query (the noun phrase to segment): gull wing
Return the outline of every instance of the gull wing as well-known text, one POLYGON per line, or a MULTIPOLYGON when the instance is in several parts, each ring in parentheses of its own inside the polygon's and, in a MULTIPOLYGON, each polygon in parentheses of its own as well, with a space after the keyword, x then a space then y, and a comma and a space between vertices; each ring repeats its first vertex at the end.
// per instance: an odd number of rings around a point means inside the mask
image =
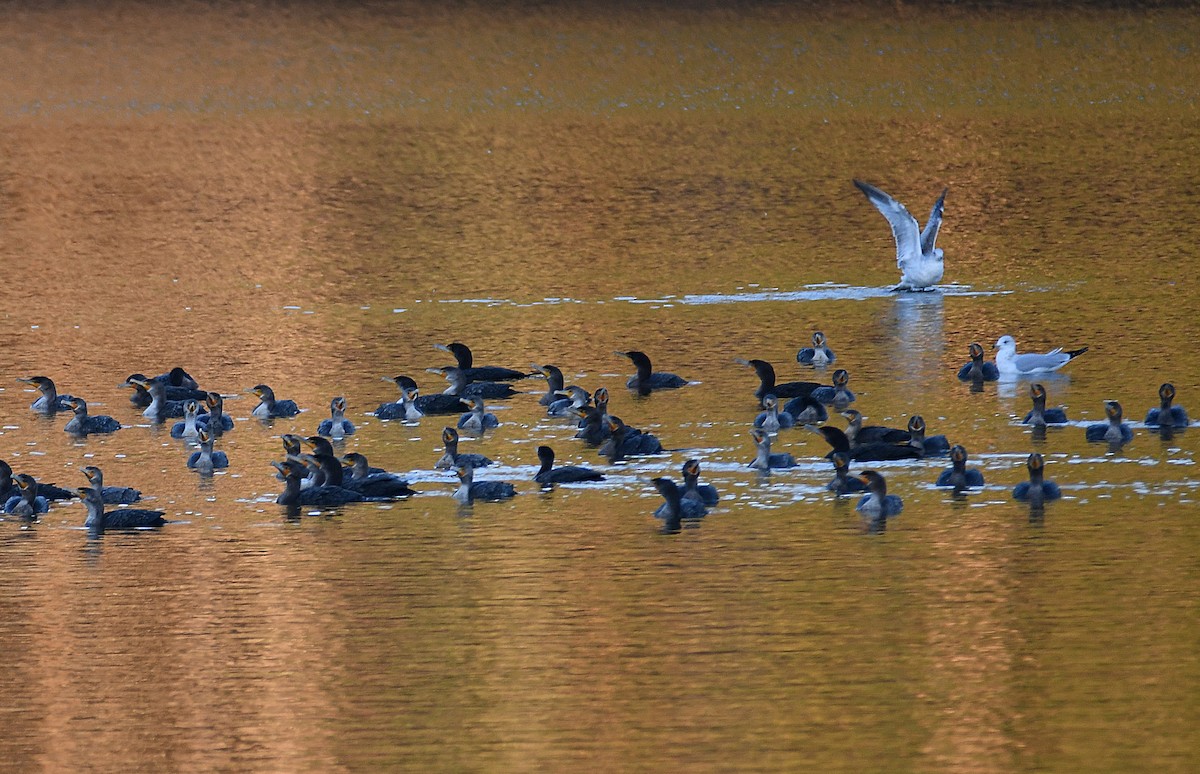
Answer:
POLYGON ((921 242, 918 223, 905 207, 885 192, 856 178, 853 183, 883 215, 891 227, 897 250, 897 266, 903 267, 907 260, 921 258, 921 242))
POLYGON ((1052 371, 1060 368, 1071 360, 1071 355, 1058 349, 1044 354, 1038 354, 1030 353, 1017 355, 1013 362, 1019 372, 1052 371))
POLYGON ((927 255, 932 253, 942 220, 944 205, 944 199, 948 191, 948 187, 941 194, 934 204, 925 227, 920 236, 920 243, 922 252, 927 255))

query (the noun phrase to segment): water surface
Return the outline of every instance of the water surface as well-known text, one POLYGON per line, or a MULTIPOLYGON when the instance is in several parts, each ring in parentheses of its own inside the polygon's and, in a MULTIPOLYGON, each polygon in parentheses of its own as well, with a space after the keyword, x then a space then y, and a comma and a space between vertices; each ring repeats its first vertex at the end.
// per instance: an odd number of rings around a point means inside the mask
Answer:
POLYGON ((718 9, 319 7, 186 6, 168 11, 115 3, 98 8, 19 6, 4 10, 0 60, 23 75, 0 90, 0 250, 5 264, 0 453, 18 471, 77 487, 81 464, 103 465, 108 483, 139 486, 175 522, 160 532, 87 538, 80 504, 58 504, 35 526, 0 522, 0 637, 9 659, 3 756, 15 770, 559 770, 572 766, 634 770, 1190 771, 1196 769, 1196 429, 1165 439, 1137 424, 1168 379, 1194 408, 1200 363, 1189 344, 1200 332, 1187 281, 1196 269, 1196 16, 1174 10, 980 10, 878 7, 718 9), (907 507, 883 534, 866 534, 850 502, 828 496, 824 441, 799 429, 776 440, 800 465, 764 478, 747 469, 755 379, 734 357, 772 360, 783 379, 829 378, 794 362, 813 330, 825 330, 870 422, 902 425, 913 413, 967 448, 989 485, 961 498, 931 487, 945 460, 879 465, 907 507), (518 482, 514 501, 459 509, 450 476, 433 471, 444 421, 380 422, 368 413, 396 392, 379 377, 408 372, 429 392, 442 387, 424 368, 449 362, 432 344, 466 340, 479 360, 516 367, 555 362, 573 383, 613 390, 612 412, 659 435, 670 453, 609 467, 536 404, 541 382, 495 407, 503 426, 463 446, 500 460, 487 476, 518 482), (333 395, 346 395, 359 432, 344 445, 412 478, 418 497, 284 519, 272 468, 282 432, 312 433, 333 395), (223 394, 239 426, 220 443, 233 465, 207 482, 184 467, 189 447, 138 417, 118 383, 133 371, 156 373, 178 363, 223 394), (1025 349, 1091 347, 1046 387, 1074 422, 1037 439, 1018 422, 1029 406, 1025 382, 972 390, 954 377, 972 340, 989 345, 1007 332, 1025 349), (896 295, 893 243, 883 220, 849 183, 858 176, 891 191, 921 218, 946 186, 945 283, 936 293, 896 295), (648 476, 672 475, 694 455, 723 500, 701 524, 660 536, 648 476), (33 398, 14 378, 42 372, 129 428, 78 442, 26 409, 33 398), (562 461, 604 466, 604 485, 539 492, 531 482, 537 444, 552 443, 562 461), (1010 499, 1029 451, 1041 451, 1066 497, 1037 515, 1010 499), (623 389, 631 347, 695 384, 642 399, 623 389), (1120 451, 1084 442, 1106 399, 1121 399, 1137 435, 1120 451), (266 427, 248 419, 258 381, 308 409, 266 427))

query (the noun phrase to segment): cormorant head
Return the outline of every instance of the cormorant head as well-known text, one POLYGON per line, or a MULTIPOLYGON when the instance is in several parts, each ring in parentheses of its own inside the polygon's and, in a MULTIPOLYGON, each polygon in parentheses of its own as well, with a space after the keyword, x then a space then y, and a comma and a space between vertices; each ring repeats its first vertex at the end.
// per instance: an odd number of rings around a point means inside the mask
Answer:
POLYGON ((286 433, 280 437, 284 447, 285 454, 292 455, 298 455, 301 450, 302 437, 294 434, 286 433))
POLYGON ((176 387, 184 387, 192 389, 198 389, 198 383, 186 370, 181 367, 176 366, 169 371, 167 375, 167 384, 176 387))
POLYGON ((323 456, 333 456, 333 448, 331 442, 327 439, 318 435, 314 435, 303 439, 313 450, 315 454, 323 456))
POLYGON ((864 483, 871 492, 876 494, 882 498, 886 493, 886 482, 882 475, 873 470, 866 470, 861 473, 858 478, 864 483))
POLYGON ((458 341, 447 344, 435 344, 433 348, 449 352, 455 357, 459 367, 464 368, 470 368, 473 364, 473 355, 469 347, 463 343, 458 341))

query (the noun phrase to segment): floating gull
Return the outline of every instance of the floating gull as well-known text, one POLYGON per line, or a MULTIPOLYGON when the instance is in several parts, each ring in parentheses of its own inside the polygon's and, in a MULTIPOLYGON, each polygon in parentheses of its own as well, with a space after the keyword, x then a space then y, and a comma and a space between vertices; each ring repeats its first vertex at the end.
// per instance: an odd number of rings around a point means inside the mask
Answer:
POLYGON ((1087 346, 1080 349, 1064 351, 1060 347, 1043 354, 1017 354, 1015 341, 1009 334, 999 338, 993 347, 998 350, 996 357, 996 364, 1001 377, 1010 378, 1029 374, 1053 372, 1064 366, 1073 359, 1087 351, 1087 346))

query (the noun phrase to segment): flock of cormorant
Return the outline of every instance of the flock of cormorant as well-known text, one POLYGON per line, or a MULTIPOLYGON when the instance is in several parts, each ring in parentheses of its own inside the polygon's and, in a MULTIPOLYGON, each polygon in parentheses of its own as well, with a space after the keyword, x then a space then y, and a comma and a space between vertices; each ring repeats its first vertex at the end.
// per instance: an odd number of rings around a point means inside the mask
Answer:
MULTIPOLYGON (((772 439, 784 428, 801 426, 821 435, 829 443, 834 476, 827 489, 839 496, 859 494, 857 507, 869 531, 880 531, 903 510, 903 499, 888 491, 884 475, 873 469, 851 476, 849 464, 949 456, 950 463, 934 484, 957 492, 985 485, 981 471, 967 467, 968 450, 940 435, 927 436, 924 418, 914 414, 903 429, 864 424, 845 369, 834 369, 830 385, 815 381, 778 382, 773 366, 764 360, 734 360, 755 370, 760 384, 753 394, 762 407, 749 432, 756 454, 747 466, 764 474, 798 465, 792 454, 771 452, 772 439), (844 429, 828 424, 831 409, 847 421, 844 429)), ((592 395, 577 385, 566 385, 561 369, 551 364, 533 365, 531 372, 474 364, 469 346, 459 342, 437 347, 454 353, 458 365, 426 369, 444 376, 450 386, 442 393, 423 396, 411 376, 383 377, 399 387, 400 400, 382 404, 372 413, 376 418, 412 421, 430 415, 458 416, 454 425, 442 429, 444 452, 433 468, 456 472, 459 484, 452 496, 462 504, 511 498, 517 490, 510 482, 476 479, 476 471, 494 464, 487 456, 459 452, 460 430, 478 436, 498 426, 497 417, 486 410, 485 400, 519 395, 510 382, 531 377, 545 378, 548 388, 539 401, 548 416, 568 418, 579 426, 576 436, 612 463, 630 457, 663 453, 663 446, 654 435, 630 426, 608 411, 609 389, 599 386, 592 395)), ((404 477, 371 466, 364 454, 353 452, 338 456, 334 446, 358 430, 346 415, 346 399, 339 395, 330 401, 330 416, 319 423, 315 436, 281 434, 284 459, 272 462, 284 487, 276 501, 294 515, 300 508, 387 501, 416 494, 404 477)), ((134 391, 129 400, 153 423, 176 419, 169 434, 197 444, 186 465, 205 476, 230 465, 226 453, 213 449, 215 441, 234 428, 219 393, 203 390, 182 367, 156 377, 132 374, 123 383, 134 391)), ((106 510, 104 505, 136 503, 142 495, 135 488, 104 486, 102 470, 93 465, 81 469, 90 486, 70 489, 42 483, 0 461, 0 498, 6 513, 31 521, 47 511, 51 500, 80 497, 88 510, 85 525, 92 531, 157 527, 167 523, 163 511, 128 508, 106 510)), ((1054 373, 1085 350, 1016 355, 1013 337, 1005 336, 996 342, 997 363, 983 361, 983 347, 973 342, 958 377, 979 389, 984 382, 1054 373)), ((664 500, 655 513, 668 533, 678 531, 685 520, 702 518, 719 497, 713 485, 700 483, 700 461, 689 458, 682 467, 682 485, 663 475, 649 480, 664 500)), ((30 409, 45 414, 72 412, 63 430, 77 436, 114 432, 122 426, 113 417, 90 415, 84 399, 59 393, 49 376, 21 378, 40 392, 30 409)), ((532 480, 543 487, 603 480, 605 473, 582 465, 556 466, 554 449, 543 444, 536 449, 540 466, 532 480)), ((637 368, 625 386, 640 395, 682 387, 689 382, 678 375, 654 370, 650 358, 641 351, 621 351, 637 368)), ((1044 478, 1044 457, 1034 452, 1026 460, 1030 479, 1013 489, 1012 496, 1037 508, 1061 495, 1057 484, 1044 478)), ((1118 401, 1106 401, 1106 422, 1086 426, 1085 438, 1117 448, 1133 438, 1118 401)), ((1167 382, 1159 390, 1160 405, 1149 410, 1144 423, 1149 427, 1182 428, 1190 424, 1185 408, 1175 404, 1175 388, 1167 382)), ((1043 435, 1047 426, 1069 422, 1062 408, 1047 408, 1045 386, 1034 381, 1030 386, 1031 409, 1022 421, 1043 435)), ((250 415, 265 422, 295 416, 301 411, 293 401, 277 399, 269 385, 259 384, 247 391, 260 399, 250 415)), ((797 361, 818 370, 837 362, 824 334, 815 332, 812 345, 797 352, 797 361)))
MULTIPOLYGON (((880 531, 903 510, 903 500, 888 490, 885 478, 876 469, 850 475, 850 462, 896 461, 949 455, 951 465, 939 475, 934 485, 960 491, 985 485, 981 472, 967 466, 968 450, 941 435, 927 436, 924 418, 914 414, 904 429, 864 424, 845 368, 834 369, 829 384, 813 381, 778 382, 775 368, 768 361, 737 359, 733 362, 754 369, 760 383, 753 393, 761 408, 749 433, 756 450, 749 467, 763 473, 798 465, 792 454, 772 452, 772 440, 782 429, 800 426, 820 434, 829 444, 834 476, 827 489, 838 495, 860 494, 856 508, 870 531, 880 531), (847 421, 844 429, 827 424, 831 409, 847 421)), ((519 394, 510 382, 533 377, 545 378, 548 388, 539 401, 548 415, 578 422, 577 437, 613 464, 628 457, 663 453, 662 443, 652 434, 630 426, 608 411, 609 389, 600 386, 592 394, 577 385, 566 385, 562 371, 553 364, 531 365, 532 372, 494 366, 476 366, 469 346, 456 342, 436 347, 453 355, 457 365, 425 369, 443 377, 449 385, 442 394, 423 395, 411 376, 382 377, 399 388, 399 401, 381 404, 372 414, 380 420, 416 420, 429 415, 458 416, 441 434, 445 451, 434 468, 455 471, 459 484, 452 496, 462 504, 511 498, 517 490, 510 482, 476 479, 476 471, 494 463, 484 455, 458 452, 459 431, 479 436, 501 424, 485 403, 519 394)), ((402 476, 371 466, 362 453, 337 454, 334 445, 357 431, 347 416, 344 396, 330 401, 330 414, 310 437, 282 434, 284 459, 271 462, 284 486, 276 501, 294 515, 304 506, 330 506, 406 498, 416 493, 402 476)), ((230 465, 228 457, 213 444, 235 424, 224 411, 222 394, 204 389, 180 366, 156 377, 132 374, 122 383, 133 391, 129 400, 155 425, 177 418, 170 435, 197 444, 186 465, 205 476, 230 465)), ((142 496, 135 488, 104 486, 102 470, 93 465, 81 469, 90 486, 68 489, 40 482, 0 461, 0 500, 6 513, 29 521, 48 511, 49 501, 79 497, 87 507, 86 527, 98 534, 110 529, 158 527, 166 523, 163 511, 129 508, 105 509, 105 505, 136 503, 142 496)), ((1029 379, 1032 408, 1023 421, 1044 437, 1046 426, 1068 422, 1062 409, 1046 407, 1046 389, 1034 379, 1062 368, 1088 348, 1019 354, 1012 336, 997 339, 995 362, 986 362, 983 346, 973 342, 958 377, 978 391, 986 381, 1029 379)), ((946 190, 938 197, 924 230, 900 203, 874 186, 855 180, 855 184, 890 222, 902 281, 891 290, 929 290, 943 275, 943 252, 934 245, 940 227, 946 190)), ((655 513, 666 532, 678 532, 685 520, 701 518, 720 498, 714 486, 700 483, 700 462, 691 458, 682 465, 682 485, 663 475, 649 480, 664 500, 655 513)), ((72 413, 63 430, 78 436, 115 432, 122 427, 114 417, 90 414, 84 398, 58 393, 52 378, 40 375, 20 379, 41 393, 30 407, 41 414, 72 413)), ((655 370, 644 351, 615 351, 636 369, 625 385, 640 396, 688 385, 687 378, 655 370)), ((577 465, 555 467, 555 450, 543 444, 536 449, 540 466, 532 480, 542 486, 604 480, 604 472, 577 465)), ((1044 458, 1035 452, 1027 458, 1029 480, 1015 487, 1011 495, 1037 509, 1061 495, 1058 486, 1044 477, 1044 458)), ((1118 447, 1133 438, 1119 401, 1105 401, 1106 422, 1086 426, 1086 439, 1118 447)), ((1159 388, 1160 405, 1148 411, 1144 424, 1169 430, 1190 424, 1186 411, 1175 403, 1175 388, 1167 382, 1159 388)), ((278 399, 269 385, 259 384, 248 390, 259 399, 250 416, 266 422, 299 414, 295 401, 278 399)), ((800 365, 819 371, 838 361, 823 332, 817 331, 795 358, 800 365)))

